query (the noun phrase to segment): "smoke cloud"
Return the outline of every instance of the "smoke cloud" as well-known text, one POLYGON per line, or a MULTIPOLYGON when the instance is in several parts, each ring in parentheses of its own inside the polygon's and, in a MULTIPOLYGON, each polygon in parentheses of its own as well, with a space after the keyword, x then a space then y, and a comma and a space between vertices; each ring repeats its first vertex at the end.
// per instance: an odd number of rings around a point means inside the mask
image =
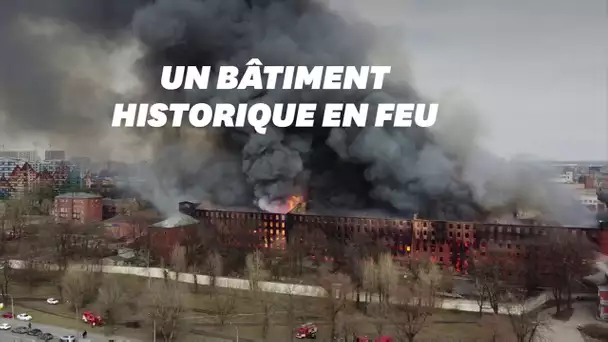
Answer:
POLYGON ((384 128, 271 128, 266 135, 257 135, 251 128, 235 129, 125 129, 110 129, 110 116, 115 102, 269 102, 315 102, 321 105, 328 102, 406 102, 425 101, 412 87, 394 32, 386 32, 346 11, 338 11, 317 0, 92 0, 84 1, 56 0, 49 4, 27 0, 0 4, 0 45, 4 47, 0 60, 0 112, 5 113, 5 130, 25 134, 42 134, 96 157, 127 160, 146 159, 150 162, 140 165, 135 173, 146 182, 137 189, 166 213, 176 210, 178 200, 206 200, 228 206, 257 205, 272 209, 292 195, 303 195, 313 209, 324 211, 380 209, 406 216, 417 215, 428 218, 474 220, 524 209, 540 210, 552 220, 566 224, 580 224, 591 217, 566 194, 560 194, 544 181, 545 172, 529 162, 507 161, 496 158, 479 147, 484 130, 473 110, 460 102, 446 99, 437 127, 432 130, 384 128), (243 65, 254 56, 269 65, 366 65, 375 62, 394 64, 394 73, 383 91, 299 91, 287 90, 249 91, 193 91, 163 92, 159 86, 162 65, 243 65))

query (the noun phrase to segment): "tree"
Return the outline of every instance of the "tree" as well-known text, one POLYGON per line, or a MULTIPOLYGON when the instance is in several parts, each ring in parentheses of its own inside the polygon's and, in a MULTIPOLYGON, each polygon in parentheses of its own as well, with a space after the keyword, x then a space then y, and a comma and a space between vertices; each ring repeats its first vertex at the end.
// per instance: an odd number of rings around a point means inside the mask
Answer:
POLYGON ((86 271, 68 270, 63 277, 61 281, 62 294, 76 315, 78 317, 82 308, 94 301, 98 291, 98 280, 96 276, 93 272, 86 271))
POLYGON ((442 277, 442 273, 438 266, 426 260, 409 259, 408 262, 408 268, 411 273, 405 285, 399 287, 395 296, 395 305, 392 305, 392 313, 390 316, 393 323, 399 336, 412 342, 422 329, 426 327, 429 323, 428 318, 432 315, 438 304, 437 293, 441 287, 442 277))
POLYGON ((53 208, 53 203, 51 200, 44 198, 40 203, 40 207, 39 205, 40 210, 43 215, 50 215, 53 208))
POLYGON ((540 339, 544 330, 548 327, 547 320, 538 310, 532 311, 526 308, 524 296, 516 295, 510 295, 513 300, 514 304, 507 307, 508 318, 513 332, 516 338, 517 342, 533 342, 540 339))
POLYGON ((267 270, 264 267, 263 256, 259 249, 254 251, 254 252, 247 255, 246 260, 246 267, 245 272, 247 277, 249 281, 250 290, 255 291, 259 290, 259 282, 267 279, 269 275, 267 270))
POLYGON ((340 314, 347 309, 350 303, 348 296, 352 291, 353 287, 350 279, 347 275, 341 274, 323 273, 320 278, 320 286, 325 290, 325 297, 323 297, 323 309, 325 316, 329 323, 330 327, 330 335, 329 337, 332 341, 337 338, 339 318, 340 314))
POLYGON ((504 255, 497 251, 488 251, 486 257, 473 260, 469 269, 469 273, 473 281, 477 294, 477 303, 479 307, 479 314, 483 315, 483 307, 486 301, 489 303, 494 313, 497 314, 499 309, 499 303, 505 293, 507 276, 512 269, 513 269, 508 255, 504 255))
POLYGON ((223 274, 223 259, 221 255, 218 251, 212 249, 206 256, 204 260, 204 271, 210 278, 210 286, 214 289, 216 285, 217 277, 221 277, 223 274))
POLYGON ((98 293, 96 306, 104 319, 105 325, 111 333, 118 322, 124 318, 130 317, 132 313, 131 310, 139 288, 134 284, 129 283, 125 278, 115 275, 106 275, 104 278, 98 293))
POLYGON ((216 293, 212 298, 212 303, 214 311, 217 317, 219 323, 223 326, 230 318, 230 317, 236 313, 237 306, 236 305, 236 299, 237 293, 233 289, 229 289, 225 294, 223 292, 222 294, 216 293))
POLYGON ((12 199, 7 201, 5 209, 5 218, 8 224, 12 230, 14 236, 21 236, 23 232, 24 228, 27 224, 28 216, 31 211, 31 206, 26 199, 12 199))
POLYGON ((487 315, 484 315, 479 322, 482 328, 479 333, 480 334, 471 340, 479 341, 498 342, 513 340, 512 339, 511 325, 505 323, 501 316, 496 314, 491 314, 487 315))
POLYGON ((284 300, 279 304, 279 308, 285 311, 286 320, 288 328, 288 332, 289 336, 285 339, 288 341, 292 341, 294 338, 296 327, 296 313, 300 307, 300 302, 299 297, 296 292, 296 286, 292 284, 288 286, 287 292, 284 297, 280 297, 284 300))
POLYGON ((581 281, 583 277, 591 273, 591 269, 595 255, 595 248, 585 236, 575 235, 566 231, 556 231, 551 234, 549 241, 540 245, 545 262, 546 270, 551 280, 552 291, 556 305, 556 314, 560 313, 562 308, 561 304, 565 292, 567 309, 572 309, 572 295, 574 286, 581 281))
POLYGON ((388 253, 384 253, 379 256, 378 263, 370 258, 362 263, 363 287, 366 291, 377 294, 379 299, 378 304, 371 306, 373 312, 371 313, 374 318, 373 322, 379 335, 383 335, 384 326, 389 316, 388 311, 390 304, 391 297, 397 289, 399 273, 391 255, 388 253))
POLYGON ((247 256, 246 261, 246 268, 245 272, 249 281, 251 299, 262 309, 262 337, 265 341, 267 337, 271 318, 275 311, 276 307, 274 299, 271 294, 262 290, 260 287, 260 282, 268 278, 271 273, 265 269, 262 253, 258 250, 257 250, 247 256))
POLYGON ((172 251, 171 256, 171 267, 175 274, 175 278, 177 281, 179 277, 179 273, 187 271, 187 264, 185 247, 179 245, 175 245, 172 251))
POLYGON ((166 282, 155 282, 148 291, 142 304, 148 309, 147 318, 151 324, 155 325, 156 329, 154 333, 162 338, 166 342, 175 341, 186 328, 184 317, 186 309, 184 297, 178 286, 178 282, 168 281, 166 282))
POLYGON ((266 341, 267 339, 271 321, 276 312, 277 307, 277 303, 275 299, 276 294, 268 292, 263 291, 259 289, 251 291, 254 301, 258 306, 261 310, 262 315, 261 334, 263 340, 266 341))

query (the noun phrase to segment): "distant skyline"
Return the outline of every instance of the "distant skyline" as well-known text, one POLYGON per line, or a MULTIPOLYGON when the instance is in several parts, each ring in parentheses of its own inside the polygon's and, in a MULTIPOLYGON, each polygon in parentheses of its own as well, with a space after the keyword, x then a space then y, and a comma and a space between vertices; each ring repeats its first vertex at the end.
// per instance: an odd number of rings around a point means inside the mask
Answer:
POLYGON ((566 160, 608 160, 608 141, 607 74, 608 52, 605 35, 608 29, 606 0, 516 0, 512 1, 496 0, 383 0, 376 2, 361 0, 329 0, 336 6, 357 8, 357 12, 373 21, 399 30, 402 43, 405 47, 408 65, 416 87, 425 95, 440 99, 446 92, 456 91, 476 108, 489 132, 486 142, 488 149, 502 156, 528 154, 545 159, 566 160))

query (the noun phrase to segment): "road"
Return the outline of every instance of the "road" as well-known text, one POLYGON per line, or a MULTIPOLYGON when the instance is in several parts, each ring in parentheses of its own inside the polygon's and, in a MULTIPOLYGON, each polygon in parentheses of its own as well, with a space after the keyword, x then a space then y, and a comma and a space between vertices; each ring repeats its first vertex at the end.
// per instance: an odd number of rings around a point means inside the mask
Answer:
MULTIPOLYGON (((70 335, 74 335, 78 336, 82 334, 82 331, 76 332, 76 331, 54 326, 39 324, 32 322, 32 328, 37 328, 45 332, 53 334, 56 338, 52 341, 58 341, 59 336, 70 335)), ((89 329, 87 339, 78 338, 78 342, 106 342, 113 340, 116 342, 141 342, 141 341, 112 336, 110 337, 99 334, 91 334, 91 330, 89 329)), ((0 342, 40 342, 41 340, 32 336, 15 334, 8 331, 0 331, 0 342)), ((27 326, 27 322, 23 322, 16 320, 0 319, 0 323, 8 323, 14 328, 20 326, 27 326)))
MULTIPOLYGON (((573 305, 574 311, 572 316, 569 320, 565 322, 551 318, 549 321, 549 326, 545 336, 549 341, 556 342, 584 342, 584 339, 577 329, 577 325, 583 325, 591 323, 596 324, 604 324, 601 322, 597 321, 594 315, 595 303, 591 302, 575 302, 573 305)), ((552 308, 547 310, 548 314, 553 314, 556 309, 552 308)))

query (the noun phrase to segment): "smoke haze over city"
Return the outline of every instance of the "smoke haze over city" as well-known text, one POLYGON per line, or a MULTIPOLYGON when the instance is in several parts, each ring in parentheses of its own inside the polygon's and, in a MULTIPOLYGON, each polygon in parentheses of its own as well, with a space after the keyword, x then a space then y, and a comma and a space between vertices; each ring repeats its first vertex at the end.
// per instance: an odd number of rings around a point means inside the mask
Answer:
POLYGON ((565 191, 546 182, 549 171, 530 159, 501 159, 482 146, 487 126, 471 101, 456 93, 442 98, 437 125, 433 129, 355 128, 270 129, 266 135, 258 135, 250 128, 207 128, 119 129, 110 127, 112 109, 115 102, 268 102, 369 102, 424 102, 428 95, 415 88, 406 54, 397 47, 402 45, 393 31, 373 25, 378 19, 363 18, 332 3, 303 0, 175 0, 59 1, 46 5, 33 1, 0 3, 0 44, 7 49, 0 57, 3 67, 0 73, 0 103, 5 131, 53 142, 100 159, 151 160, 135 172, 147 182, 136 190, 166 213, 174 212, 178 200, 207 200, 224 206, 258 206, 268 209, 295 195, 304 196, 315 211, 361 211, 377 209, 407 216, 416 214, 428 218, 473 220, 507 216, 518 210, 539 210, 547 219, 565 224, 586 224, 592 216, 565 191), (243 65, 254 56, 268 65, 352 65, 393 64, 393 73, 383 91, 302 91, 284 90, 194 91, 164 92, 159 85, 162 65, 243 65))

